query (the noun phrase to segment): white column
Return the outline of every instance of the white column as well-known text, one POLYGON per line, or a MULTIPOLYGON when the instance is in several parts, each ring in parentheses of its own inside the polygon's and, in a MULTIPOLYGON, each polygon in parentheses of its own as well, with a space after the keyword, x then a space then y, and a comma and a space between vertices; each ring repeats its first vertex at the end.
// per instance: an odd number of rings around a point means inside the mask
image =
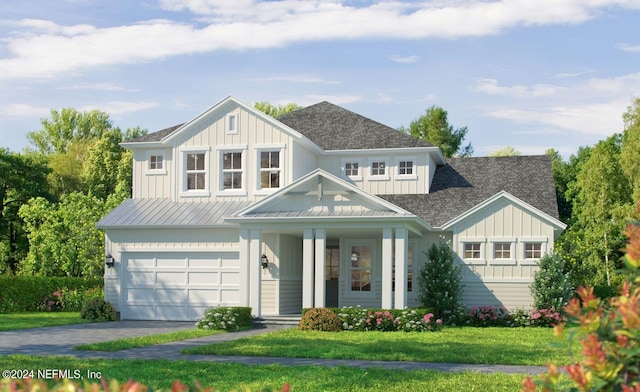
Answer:
POLYGON ((384 228, 382 231, 382 269, 381 273, 382 281, 382 295, 381 308, 386 309, 390 309, 393 307, 392 298, 392 251, 393 243, 392 228, 384 228))
POLYGON ((250 286, 251 286, 249 295, 250 301, 250 305, 252 309, 252 314, 257 317, 261 317, 261 288, 262 268, 260 264, 261 251, 260 243, 261 231, 253 229, 249 231, 249 272, 250 286))
POLYGON ((325 307, 325 265, 326 233, 324 229, 315 229, 315 299, 314 301, 315 307, 325 307))
POLYGON ((407 261, 408 253, 408 231, 404 228, 395 228, 395 270, 396 274, 395 287, 395 309, 404 309, 407 305, 407 269, 408 259, 407 261))
POLYGON ((302 299, 302 308, 311 308, 315 305, 313 299, 314 293, 314 284, 313 280, 314 274, 314 252, 313 229, 305 229, 303 233, 303 263, 302 299))
POLYGON ((250 261, 249 244, 249 230, 245 229, 239 229, 239 275, 240 279, 239 298, 239 302, 240 306, 250 306, 249 296, 251 291, 250 278, 250 270, 249 265, 250 261))

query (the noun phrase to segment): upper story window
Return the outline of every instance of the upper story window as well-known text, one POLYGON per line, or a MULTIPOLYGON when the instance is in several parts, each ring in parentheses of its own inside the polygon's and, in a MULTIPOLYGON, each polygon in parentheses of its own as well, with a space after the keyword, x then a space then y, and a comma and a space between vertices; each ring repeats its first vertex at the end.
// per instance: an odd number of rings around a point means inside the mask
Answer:
POLYGON ((464 246, 464 258, 467 259, 481 259, 481 243, 465 243, 464 246))
POLYGON ((280 176, 281 172, 280 159, 280 151, 260 151, 260 189, 280 188, 280 176))
POLYGON ((524 254, 524 258, 527 259, 540 259, 542 256, 542 243, 525 243, 524 254))
POLYGON ((414 166, 413 161, 407 160, 409 161, 399 161, 398 166, 398 175, 413 175, 414 173, 414 166))
POLYGON ((242 152, 223 152, 222 157, 223 164, 222 166, 223 190, 227 190, 242 189, 243 187, 242 177, 243 173, 242 168, 242 152))
POLYGON ((360 175, 359 172, 359 163, 357 162, 346 162, 345 165, 345 174, 350 177, 356 177, 360 175))
POLYGON ((186 154, 186 168, 185 172, 186 176, 186 190, 205 190, 206 188, 207 177, 206 164, 206 153, 202 152, 191 152, 186 154))
POLYGON ((151 155, 149 158, 149 170, 163 170, 164 168, 164 160, 162 155, 151 155))
POLYGON ((386 162, 384 161, 375 161, 371 163, 371 176, 384 176, 387 174, 386 171, 386 162))
POLYGON ((511 257, 511 243, 504 243, 500 242, 498 243, 494 243, 494 259, 510 259, 511 257))
POLYGON ((232 114, 227 114, 225 120, 226 133, 229 134, 237 134, 239 125, 238 122, 239 122, 238 115, 234 113, 230 113, 232 114))

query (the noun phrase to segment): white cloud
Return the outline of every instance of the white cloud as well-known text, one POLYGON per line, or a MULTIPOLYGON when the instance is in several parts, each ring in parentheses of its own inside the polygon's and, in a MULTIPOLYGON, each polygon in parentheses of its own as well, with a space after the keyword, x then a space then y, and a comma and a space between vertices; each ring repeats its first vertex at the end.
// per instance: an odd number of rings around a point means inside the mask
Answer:
POLYGON ((602 92, 625 93, 630 95, 637 94, 640 89, 640 72, 637 73, 629 74, 611 78, 592 78, 588 80, 588 85, 591 89, 602 92))
POLYGON ((84 24, 64 26, 45 20, 26 19, 14 22, 15 29, 2 39, 4 58, 0 58, 0 79, 51 77, 70 71, 81 71, 87 67, 145 62, 173 56, 227 49, 236 50, 279 47, 309 41, 377 38, 414 40, 434 37, 451 38, 481 36, 495 34, 520 26, 575 24, 590 20, 613 6, 624 8, 637 7, 639 2, 631 0, 583 0, 495 1, 466 0, 429 3, 415 3, 407 1, 383 1, 356 7, 337 1, 316 0, 312 1, 286 0, 258 2, 251 0, 161 0, 160 4, 165 10, 191 12, 208 19, 190 24, 164 20, 152 20, 123 26, 97 27, 84 24))
POLYGON ((268 77, 247 79, 250 81, 261 82, 285 82, 309 84, 340 84, 341 82, 333 80, 328 80, 313 76, 307 75, 276 75, 268 77))
POLYGON ((540 97, 553 95, 564 88, 563 87, 544 84, 537 84, 529 86, 523 85, 503 86, 499 86, 496 79, 479 78, 473 90, 494 95, 500 95, 516 97, 540 97))
MULTIPOLYGON (((305 106, 323 101, 327 101, 334 104, 339 105, 356 102, 362 100, 362 97, 358 95, 330 95, 314 94, 307 95, 300 100, 300 105, 305 106)), ((293 102, 298 102, 297 100, 293 102)))
POLYGON ((388 56, 391 61, 408 64, 417 62, 420 58, 419 56, 415 55, 408 56, 404 56, 393 54, 395 55, 388 56))
POLYGON ((141 91, 137 89, 131 89, 120 86, 116 84, 110 83, 106 83, 86 83, 69 86, 65 87, 61 87, 60 89, 67 90, 88 90, 111 91, 134 92, 141 91))
POLYGON ((40 117, 47 116, 50 112, 50 108, 34 106, 29 104, 9 104, 4 106, 0 110, 0 114, 4 116, 17 117, 40 117))
POLYGON ((106 113, 110 115, 114 115, 130 113, 150 109, 159 105, 155 102, 136 102, 114 101, 110 102, 102 103, 98 105, 89 105, 82 108, 83 111, 89 111, 87 110, 97 109, 106 113))
POLYGON ((597 71, 590 69, 586 69, 581 71, 573 72, 565 72, 559 73, 555 75, 556 77, 564 79, 567 78, 573 78, 586 75, 593 74, 597 71))
POLYGON ((620 43, 615 45, 616 47, 617 48, 624 51, 636 53, 640 53, 640 44, 636 45, 631 45, 623 43, 620 43))

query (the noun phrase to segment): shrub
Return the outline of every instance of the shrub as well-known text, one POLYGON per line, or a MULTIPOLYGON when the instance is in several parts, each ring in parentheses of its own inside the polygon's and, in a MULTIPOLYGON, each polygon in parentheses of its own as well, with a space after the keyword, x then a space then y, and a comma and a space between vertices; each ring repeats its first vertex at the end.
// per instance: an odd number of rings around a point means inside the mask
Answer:
POLYGON ((395 318, 388 310, 386 311, 377 311, 373 312, 371 311, 367 312, 367 316, 365 320, 366 330, 371 331, 394 331, 398 330, 395 318))
POLYGON ((492 326, 511 326, 511 319, 508 310, 503 306, 473 306, 469 311, 467 324, 475 326, 485 327, 492 326))
POLYGON ((432 308, 436 317, 448 321, 452 315, 461 305, 462 291, 464 287, 461 280, 461 267, 455 265, 453 253, 449 246, 442 241, 439 245, 433 244, 427 253, 428 259, 421 269, 418 278, 420 300, 424 306, 432 308))
MULTIPOLYGON (((571 321, 579 324, 578 332, 582 334, 583 358, 579 363, 564 366, 570 380, 554 365, 549 365, 549 372, 537 383, 542 391, 593 391, 597 390, 614 391, 636 391, 640 390, 640 314, 640 224, 628 226, 627 233, 630 239, 624 261, 629 274, 620 291, 618 296, 605 301, 595 296, 593 287, 580 287, 577 291, 579 298, 572 299, 565 309, 571 321)), ((529 377, 523 381, 523 391, 532 392, 536 390, 536 383, 529 377)), ((562 336, 566 325, 560 324, 553 329, 556 334, 562 336)))
POLYGON ((442 329, 443 323, 441 319, 437 319, 432 313, 421 314, 414 309, 411 310, 404 310, 401 315, 396 318, 397 330, 408 332, 440 331, 442 329))
POLYGON ((554 309, 532 309, 530 319, 532 327, 533 326, 549 327, 557 325, 563 321, 563 319, 560 313, 554 309))
POLYGON ((311 308, 304 313, 299 324, 299 329, 304 330, 324 331, 328 332, 341 331, 342 329, 341 322, 337 315, 331 310, 327 308, 311 308))
POLYGON ((513 327, 526 327, 531 326, 531 314, 523 309, 517 309, 510 313, 511 325, 513 327))
POLYGON ((340 319, 343 330, 364 331, 366 327, 366 321, 368 310, 358 306, 356 307, 345 307, 335 311, 340 319))
POLYGON ((15 276, 0 276, 0 313, 42 311, 47 309, 49 302, 56 299, 52 294, 64 288, 71 290, 86 290, 94 288, 102 289, 104 282, 102 278, 47 277, 15 276))
POLYGON ((564 260, 558 254, 546 254, 540 259, 539 264, 540 270, 534 274, 534 282, 530 287, 534 300, 534 307, 537 309, 556 309, 561 310, 567 305, 569 300, 574 297, 573 292, 574 288, 571 282, 571 277, 569 272, 564 272, 565 266, 564 260))
POLYGON ((217 307, 207 309, 202 316, 196 320, 196 327, 200 329, 208 329, 232 331, 236 331, 243 327, 251 326, 252 322, 251 315, 251 308, 247 307, 217 307))
POLYGON ((115 311, 112 305, 108 302, 100 298, 93 298, 88 301, 82 306, 81 313, 81 317, 84 319, 98 321, 114 321, 118 319, 115 311))

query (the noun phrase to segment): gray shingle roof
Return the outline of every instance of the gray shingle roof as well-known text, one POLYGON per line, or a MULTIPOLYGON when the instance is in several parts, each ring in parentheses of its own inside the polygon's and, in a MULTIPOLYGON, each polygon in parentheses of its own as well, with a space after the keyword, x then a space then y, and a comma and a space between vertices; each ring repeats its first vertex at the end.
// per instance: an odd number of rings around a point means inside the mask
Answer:
POLYGON ((533 206, 558 220, 558 210, 550 156, 517 156, 509 157, 449 158, 446 165, 439 166, 436 170, 429 194, 413 195, 378 195, 381 197, 421 217, 434 227, 438 227, 500 192, 505 191, 533 206))
POLYGON ((313 142, 325 150, 368 149, 389 148, 426 147, 432 146, 397 130, 330 103, 325 101, 278 117, 278 121, 301 133, 313 142))
POLYGON ((97 228, 120 227, 151 227, 178 226, 201 227, 220 225, 224 223, 224 219, 252 204, 248 201, 238 202, 174 202, 170 199, 127 199, 96 224, 97 228))
POLYGON ((131 139, 125 142, 158 142, 175 131, 179 128, 185 124, 180 124, 174 126, 145 135, 135 138, 131 139))

